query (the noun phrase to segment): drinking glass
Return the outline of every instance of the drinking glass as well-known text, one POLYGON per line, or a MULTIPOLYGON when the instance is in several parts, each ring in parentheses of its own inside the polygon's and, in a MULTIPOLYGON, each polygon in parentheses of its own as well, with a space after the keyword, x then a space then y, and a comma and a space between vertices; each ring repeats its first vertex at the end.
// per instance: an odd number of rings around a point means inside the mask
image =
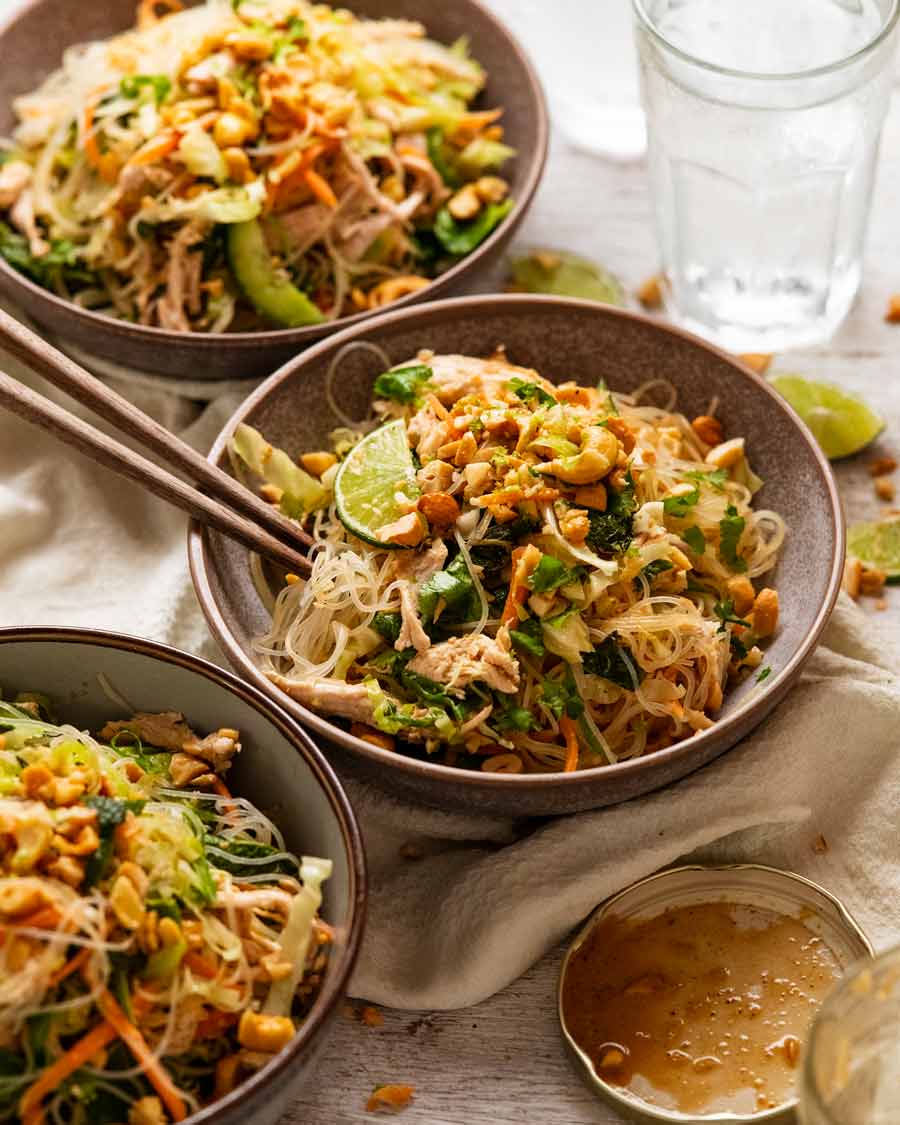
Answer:
POLYGON ((823 1004, 814 1020, 805 1050, 798 1108, 801 1125, 896 1125, 900 1120, 900 950, 899 946, 872 961, 861 962, 845 976, 823 1004))
POLYGON ((488 0, 491 8, 506 21, 526 46, 540 74, 554 124, 563 136, 576 147, 615 161, 630 161, 644 155, 646 135, 640 99, 636 52, 631 25, 630 0, 535 0, 488 0))
POLYGON ((881 129, 890 98, 899 0, 637 0, 633 1, 643 100, 648 123, 648 166, 669 312, 683 325, 735 351, 768 352, 825 341, 850 309, 860 282, 862 253, 881 129))

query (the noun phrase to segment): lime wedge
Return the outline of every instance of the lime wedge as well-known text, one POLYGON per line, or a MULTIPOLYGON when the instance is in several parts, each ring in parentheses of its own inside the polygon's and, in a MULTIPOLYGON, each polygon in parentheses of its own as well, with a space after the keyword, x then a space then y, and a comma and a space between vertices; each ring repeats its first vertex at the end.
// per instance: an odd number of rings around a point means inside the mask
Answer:
POLYGON ((889 583, 900 583, 900 516, 876 522, 854 524, 848 530, 848 554, 854 556, 867 565, 883 570, 887 573, 889 583))
POLYGON ((771 384, 797 412, 810 429, 828 458, 834 460, 855 454, 872 442, 884 428, 885 422, 863 402, 831 384, 809 380, 793 375, 776 375, 769 380, 771 384))
POLYGON ((348 531, 369 544, 386 547, 377 537, 377 530, 398 519, 409 511, 409 501, 419 494, 415 468, 406 435, 406 425, 403 419, 396 419, 370 433, 355 446, 342 463, 334 482, 334 490, 337 515, 348 531))
POLYGON ((511 277, 513 289, 520 291, 574 297, 620 306, 625 304, 625 295, 621 283, 603 267, 570 252, 551 250, 537 250, 528 255, 514 260, 511 264, 511 277))

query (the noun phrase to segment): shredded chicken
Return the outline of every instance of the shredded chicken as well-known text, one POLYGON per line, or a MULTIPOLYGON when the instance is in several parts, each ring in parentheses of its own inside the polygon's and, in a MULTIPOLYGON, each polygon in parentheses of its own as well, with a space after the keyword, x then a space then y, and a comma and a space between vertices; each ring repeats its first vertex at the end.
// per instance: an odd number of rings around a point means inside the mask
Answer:
POLYGON ((199 287, 202 268, 202 254, 191 250, 205 239, 207 227, 203 224, 192 221, 182 228, 168 246, 169 259, 166 269, 166 292, 156 305, 161 327, 176 331, 190 331, 190 325, 185 310, 193 314, 200 310, 200 292, 199 287))
POLYGON ((31 188, 23 190, 10 210, 9 215, 12 225, 28 238, 30 252, 36 259, 45 255, 50 251, 50 245, 41 235, 35 218, 33 193, 31 188))
POLYGON ((534 370, 517 366, 499 358, 483 359, 474 357, 450 354, 446 355, 430 355, 428 361, 433 373, 431 381, 436 389, 435 393, 441 402, 448 405, 467 395, 479 393, 490 399, 515 376, 538 385, 552 393, 554 387, 534 370))
POLYGON ((492 689, 506 693, 514 693, 519 687, 519 670, 517 661, 495 640, 484 634, 457 637, 433 646, 413 658, 408 665, 409 671, 427 677, 452 689, 461 690, 473 682, 482 682, 492 689))
MULTIPOLYGON (((364 684, 351 684, 327 679, 292 681, 276 674, 270 674, 271 681, 292 698, 311 709, 346 718, 375 727, 375 709, 368 687, 364 684)), ((403 729, 403 738, 419 742, 429 736, 428 728, 409 727, 403 729)), ((428 718, 428 711, 423 708, 413 708, 412 716, 418 719, 428 718)))
POLYGON ((32 173, 31 167, 23 161, 17 160, 11 160, 0 167, 0 208, 8 208, 14 204, 31 181, 32 173))

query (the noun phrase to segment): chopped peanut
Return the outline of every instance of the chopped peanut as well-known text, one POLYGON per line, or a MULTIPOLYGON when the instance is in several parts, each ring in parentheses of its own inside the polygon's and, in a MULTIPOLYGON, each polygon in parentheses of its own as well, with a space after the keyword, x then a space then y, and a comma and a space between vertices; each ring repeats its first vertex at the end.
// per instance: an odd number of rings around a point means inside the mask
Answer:
POLYGON ((181 940, 181 929, 178 923, 173 919, 169 917, 164 917, 159 920, 157 930, 159 938, 163 946, 167 947, 175 945, 181 940))
POLYGON ((707 415, 700 415, 693 419, 691 426, 698 438, 708 446, 719 446, 723 441, 723 428, 721 422, 713 416, 707 415))
POLYGON ((266 1015, 248 1010, 243 1012, 238 1025, 238 1040, 242 1046, 249 1050, 273 1053, 280 1051, 295 1035, 295 1027, 292 1020, 287 1017, 266 1015))
POLYGON ((423 492, 446 492, 451 485, 454 475, 453 466, 445 461, 437 459, 429 462, 420 469, 417 474, 417 480, 423 492))
POLYGON ((884 320, 889 323, 900 323, 900 294, 894 294, 889 297, 887 309, 884 320))
POLYGON ((845 562, 842 585, 845 591, 852 599, 856 600, 860 596, 861 582, 863 566, 859 559, 848 557, 845 562))
POLYGON ((819 854, 824 854, 829 850, 827 841, 823 834, 819 834, 813 844, 813 851, 819 854))
POLYGON ((76 889, 80 885, 85 875, 85 868, 84 861, 71 856, 60 856, 46 868, 46 873, 76 889))
POLYGON ((574 501, 576 505, 600 511, 605 511, 607 504, 607 491, 605 486, 600 482, 596 484, 576 489, 574 495, 574 501))
POLYGON ((411 512, 390 524, 385 525, 376 531, 376 536, 381 542, 410 547, 416 546, 424 539, 425 529, 422 521, 416 512, 411 512))
POLYGON ((761 375, 765 373, 771 364, 773 358, 772 354, 762 353, 744 353, 737 356, 744 364, 756 373, 761 375))
POLYGON ((474 184, 467 184, 454 194, 446 205, 451 216, 458 221, 466 221, 474 218, 482 208, 482 200, 474 184))
POLYGON ((283 494, 283 490, 277 486, 272 484, 263 484, 260 488, 260 495, 263 500, 270 504, 275 505, 279 504, 283 494))
POLYGON ((451 527, 460 515, 460 507, 454 497, 444 492, 425 493, 420 497, 418 503, 418 510, 428 520, 430 525, 438 529, 445 529, 451 527))
POLYGON ((735 614, 740 617, 745 616, 753 607, 756 597, 756 593, 750 580, 745 576, 740 576, 730 579, 726 584, 729 595, 733 601, 735 614))
POLYGON ((860 594, 864 596, 873 597, 881 597, 887 580, 887 575, 885 571, 877 568, 871 568, 863 565, 860 577, 860 594))
POLYGON ((251 167, 249 158, 244 150, 239 147, 229 147, 224 150, 223 154, 228 170, 229 178, 239 184, 245 184, 254 178, 254 173, 251 167))
POLYGON ((590 523, 586 509, 568 509, 561 518, 559 522, 562 535, 569 542, 576 545, 583 544, 590 530, 590 523))
POLYGON ((306 453, 301 455, 300 460, 302 467, 314 476, 321 477, 325 471, 337 463, 337 457, 332 453, 324 451, 306 453))
MULTIPOLYGON (((473 462, 465 466, 463 471, 466 482, 464 492, 464 498, 468 500, 485 492, 493 480, 493 471, 491 465, 486 462, 473 462)), ((443 462, 435 462, 439 465, 443 462)))
POLYGON ((764 588, 757 596, 754 605, 752 619, 752 626, 754 634, 760 638, 767 637, 773 634, 777 626, 779 611, 779 601, 777 592, 770 588, 764 588))
POLYGON ((637 289, 636 295, 643 307, 649 310, 659 309, 663 303, 662 277, 657 273, 645 280, 637 289))
POLYGON ((254 32, 249 27, 227 33, 224 42, 237 58, 255 61, 261 61, 269 58, 272 52, 272 43, 270 38, 262 32, 254 32))
POLYGON ((230 110, 221 114, 217 119, 213 128, 213 136, 216 143, 222 148, 238 147, 258 132, 258 126, 230 110))
POLYGON ((121 925, 130 930, 137 930, 141 923, 144 913, 142 902, 132 882, 127 878, 119 875, 113 884, 110 896, 110 907, 121 925))
POLYGON ((53 780, 53 774, 45 765, 37 763, 28 766, 21 772, 21 779, 27 797, 33 797, 49 782, 53 780))
POLYGON ((730 439, 716 446, 708 452, 704 461, 716 468, 730 468, 739 462, 744 456, 745 441, 742 436, 730 439))
POLYGON ((381 1109, 399 1110, 408 1106, 415 1092, 415 1087, 410 1085, 390 1084, 375 1087, 368 1099, 366 1105, 366 1111, 375 1112, 381 1109))
POLYGON ((619 1068, 625 1062, 625 1056, 622 1050, 616 1047, 609 1046, 605 1048, 599 1058, 598 1063, 600 1069, 607 1070, 619 1068))
POLYGON ((868 471, 872 477, 879 477, 892 473, 897 469, 898 463, 892 456, 885 456, 874 459, 868 464, 868 471))
POLYGON ((395 750, 395 740, 392 736, 364 724, 356 722, 351 725, 350 734, 381 749, 391 751, 395 750))
POLYGON ((877 476, 873 481, 875 493, 879 499, 885 502, 893 502, 896 492, 894 483, 888 476, 877 476))
POLYGON ((362 1023, 371 1028, 377 1028, 384 1025, 384 1018, 381 1012, 375 1007, 371 1005, 367 1005, 362 1008, 360 1012, 360 1019, 362 1023))
POLYGON ((507 195, 510 187, 505 180, 496 176, 482 176, 474 183, 474 188, 480 199, 486 203, 500 203, 507 195))

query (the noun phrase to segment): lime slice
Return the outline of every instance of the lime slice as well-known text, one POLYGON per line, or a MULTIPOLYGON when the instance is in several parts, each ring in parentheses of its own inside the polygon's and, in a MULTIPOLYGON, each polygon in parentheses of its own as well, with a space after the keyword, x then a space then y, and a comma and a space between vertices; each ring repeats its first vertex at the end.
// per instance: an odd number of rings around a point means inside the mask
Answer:
POLYGON ((570 252, 551 250, 537 250, 526 256, 513 260, 511 264, 511 276, 513 288, 518 291, 574 297, 620 306, 625 304, 625 295, 621 283, 603 267, 570 252))
POLYGON ((869 566, 883 570, 887 573, 889 583, 900 583, 900 517, 875 522, 854 524, 848 530, 848 554, 856 557, 869 566))
POLYGON ((368 543, 383 547, 387 546, 376 537, 377 530, 398 519, 409 511, 409 504, 419 493, 413 459, 406 435, 406 425, 404 419, 396 419, 370 433, 355 446, 342 463, 334 482, 334 490, 337 515, 349 532, 368 543))
POLYGON ((797 412, 810 429, 828 458, 834 460, 855 454, 872 442, 884 428, 885 422, 863 402, 831 384, 809 380, 793 375, 777 375, 770 379, 771 384, 797 412))

